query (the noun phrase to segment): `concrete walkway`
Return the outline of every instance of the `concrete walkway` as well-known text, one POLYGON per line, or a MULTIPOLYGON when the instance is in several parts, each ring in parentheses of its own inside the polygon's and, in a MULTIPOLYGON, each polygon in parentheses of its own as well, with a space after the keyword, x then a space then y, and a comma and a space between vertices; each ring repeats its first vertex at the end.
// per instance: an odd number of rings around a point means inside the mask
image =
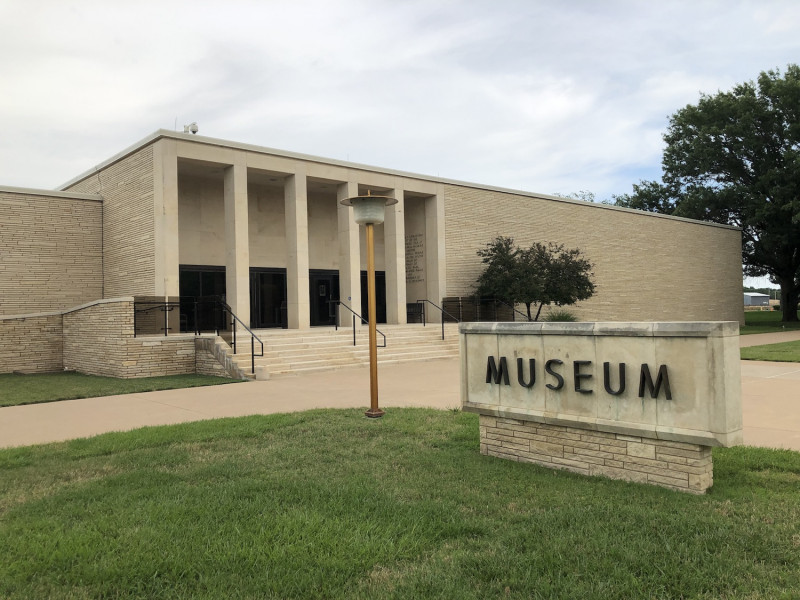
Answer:
MULTIPOLYGON (((319 408, 369 407, 369 374, 365 366, 297 376, 283 376, 266 381, 95 398, 13 407, 0 408, 0 448, 74 439, 111 431, 129 430, 145 426, 180 423, 215 418, 297 411, 319 408)), ((744 440, 746 444, 800 450, 800 363, 774 363, 742 361, 744 440)), ((442 359, 422 362, 380 366, 380 407, 429 407, 445 409, 460 407, 459 382, 460 365, 458 359, 442 359)))
MULTIPOLYGON (((125 431, 145 426, 181 423, 214 418, 301 411, 317 408, 369 407, 369 367, 352 367, 343 369, 296 375, 277 376, 269 380, 214 386, 121 395, 0 408, 0 448, 65 440, 90 436, 110 431, 125 431)), ((444 409, 460 407, 460 367, 458 359, 441 359, 421 362, 380 365, 379 390, 381 407, 428 407, 444 409)))
POLYGON ((793 331, 746 335, 740 336, 740 347, 746 347, 796 341, 800 340, 800 330, 791 330, 793 331))

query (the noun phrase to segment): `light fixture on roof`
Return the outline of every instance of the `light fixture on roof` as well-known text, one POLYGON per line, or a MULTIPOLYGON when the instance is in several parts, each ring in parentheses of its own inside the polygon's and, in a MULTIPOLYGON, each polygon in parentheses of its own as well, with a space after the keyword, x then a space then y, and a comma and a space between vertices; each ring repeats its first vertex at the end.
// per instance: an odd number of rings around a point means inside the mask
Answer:
POLYGON ((184 133, 188 133, 197 134, 198 130, 199 130, 198 126, 196 122, 192 122, 191 124, 187 125, 184 126, 184 133))

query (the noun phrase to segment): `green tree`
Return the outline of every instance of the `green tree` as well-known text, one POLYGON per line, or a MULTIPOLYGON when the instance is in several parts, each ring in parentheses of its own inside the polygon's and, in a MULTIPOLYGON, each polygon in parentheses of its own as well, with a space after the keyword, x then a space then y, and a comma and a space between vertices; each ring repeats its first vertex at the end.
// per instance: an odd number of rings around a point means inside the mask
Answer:
POLYGON ((479 296, 497 298, 512 304, 525 304, 529 320, 538 320, 543 307, 552 304, 558 306, 571 305, 578 301, 590 298, 594 293, 592 265, 579 249, 568 249, 562 244, 536 242, 528 248, 522 249, 515 246, 513 238, 500 236, 477 252, 486 266, 478 279, 476 292, 479 296), (536 308, 535 317, 532 317, 532 307, 536 308))
POLYGON ((486 244, 484 248, 477 251, 486 267, 478 279, 477 293, 479 296, 496 298, 509 303, 514 303, 515 287, 519 275, 517 257, 520 251, 514 244, 514 238, 499 236, 494 240, 486 244))
POLYGON ((738 85, 731 91, 701 96, 697 105, 688 105, 674 114, 664 137, 666 144, 663 160, 663 182, 642 182, 634 187, 634 193, 616 198, 616 205, 734 225, 742 229, 742 256, 745 274, 751 276, 768 276, 781 287, 783 321, 797 321, 798 301, 800 297, 800 67, 791 63, 782 77, 778 70, 762 72, 755 83, 749 82, 738 85))

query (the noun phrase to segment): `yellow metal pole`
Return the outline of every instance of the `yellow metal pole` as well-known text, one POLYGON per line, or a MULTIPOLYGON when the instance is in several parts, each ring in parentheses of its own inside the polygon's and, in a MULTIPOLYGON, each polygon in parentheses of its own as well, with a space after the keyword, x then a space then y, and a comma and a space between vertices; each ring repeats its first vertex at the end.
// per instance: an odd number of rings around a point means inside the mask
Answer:
POLYGON ((376 332, 376 302, 375 279, 374 248, 374 235, 372 222, 365 224, 366 231, 368 283, 369 337, 370 377, 370 409, 365 413, 367 417, 376 418, 385 415, 384 411, 379 408, 378 401, 377 345, 376 332))

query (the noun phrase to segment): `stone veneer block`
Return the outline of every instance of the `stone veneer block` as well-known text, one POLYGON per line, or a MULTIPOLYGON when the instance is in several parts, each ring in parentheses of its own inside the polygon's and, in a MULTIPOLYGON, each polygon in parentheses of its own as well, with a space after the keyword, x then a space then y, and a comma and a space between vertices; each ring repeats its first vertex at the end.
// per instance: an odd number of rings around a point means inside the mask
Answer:
POLYGON ((551 425, 529 421, 480 415, 480 448, 482 454, 520 462, 528 462, 587 475, 598 475, 616 479, 650 484, 702 495, 713 483, 713 468, 711 447, 695 444, 665 441, 619 434, 594 432, 582 429, 551 425))
POLYGON ((737 322, 681 322, 671 323, 461 323, 462 401, 464 410, 481 414, 481 451, 486 454, 580 472, 661 485, 676 489, 701 493, 713 483, 711 447, 736 445, 742 442, 742 419, 737 322))

